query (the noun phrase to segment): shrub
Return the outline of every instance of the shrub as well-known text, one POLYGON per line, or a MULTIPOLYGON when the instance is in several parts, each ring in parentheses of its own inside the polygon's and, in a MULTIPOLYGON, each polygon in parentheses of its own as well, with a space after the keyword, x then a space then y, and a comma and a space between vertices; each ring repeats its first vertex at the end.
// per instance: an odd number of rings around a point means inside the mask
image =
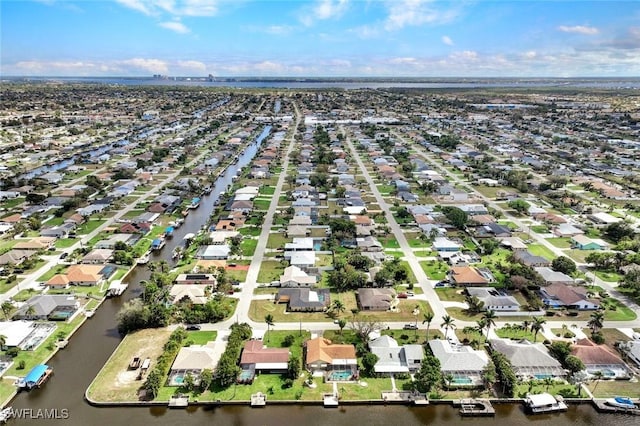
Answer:
POLYGON ((595 344, 603 344, 605 343, 605 339, 602 333, 600 332, 596 332, 591 334, 591 338, 595 344))
POLYGON ((283 341, 283 345, 284 347, 288 347, 292 346, 295 341, 295 337, 292 335, 290 334, 286 336, 283 341))
POLYGON ((293 381, 291 378, 288 378, 284 380, 283 384, 283 388, 287 389, 292 387, 294 382, 293 381))
POLYGON ((24 369, 26 365, 26 362, 24 360, 20 360, 18 364, 17 369, 20 370, 24 369))
POLYGON ((12 347, 8 349, 5 351, 6 355, 12 358, 14 358, 19 355, 20 349, 16 347, 12 347))

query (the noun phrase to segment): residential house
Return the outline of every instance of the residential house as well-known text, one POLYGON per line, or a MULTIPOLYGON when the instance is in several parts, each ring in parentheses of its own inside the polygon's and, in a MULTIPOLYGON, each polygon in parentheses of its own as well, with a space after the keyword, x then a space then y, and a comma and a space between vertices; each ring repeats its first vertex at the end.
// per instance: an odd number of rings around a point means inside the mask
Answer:
POLYGON ((455 266, 450 269, 448 274, 451 282, 458 286, 484 286, 494 281, 493 275, 489 271, 484 268, 478 268, 470 266, 455 266))
POLYGON ((501 241, 501 245, 510 249, 515 253, 519 251, 526 251, 528 247, 519 237, 511 237, 507 238, 502 238, 501 241))
POLYGON ((374 371, 379 374, 390 373, 413 373, 420 369, 424 355, 424 351, 422 345, 414 344, 399 346, 397 341, 389 336, 381 336, 368 342, 370 351, 379 358, 374 367, 374 371))
POLYGON ((551 265, 551 261, 541 256, 535 255, 527 250, 521 250, 513 253, 514 259, 523 264, 527 266, 534 267, 548 267, 551 265))
POLYGON ((376 238, 371 236, 366 236, 368 237, 356 238, 356 243, 358 248, 363 252, 379 252, 383 251, 382 245, 376 238))
POLYGON ((287 348, 267 348, 261 340, 250 340, 245 343, 240 360, 240 366, 243 370, 271 374, 282 374, 287 372, 290 353, 287 348))
POLYGON ((572 237, 584 234, 584 231, 568 223, 562 223, 557 226, 553 231, 554 234, 559 237, 572 237))
POLYGON ((126 223, 121 226, 118 233, 127 234, 140 234, 144 235, 148 233, 151 229, 151 224, 147 222, 134 222, 130 223, 126 223))
POLYGON ((433 339, 428 342, 430 348, 433 355, 440 361, 440 369, 444 377, 451 375, 452 378, 450 386, 459 387, 471 387, 482 386, 484 382, 483 380, 484 368, 488 365, 489 361, 487 354, 484 350, 474 350, 471 346, 456 344, 444 339, 433 339))
POLYGON ((173 304, 185 302, 196 305, 201 305, 206 304, 209 299, 208 294, 210 294, 207 289, 211 286, 209 285, 198 284, 184 285, 175 284, 169 288, 169 296, 173 304))
POLYGON ((593 239, 589 238, 582 234, 578 234, 571 237, 571 241, 573 248, 581 250, 603 250, 609 247, 607 243, 600 239, 593 239))
POLYGON ((204 274, 179 274, 175 280, 175 284, 180 285, 196 285, 213 286, 217 286, 217 280, 213 274, 209 274, 204 273, 204 274))
POLYGON ((445 237, 435 237, 432 245, 433 249, 438 252, 455 252, 459 251, 462 247, 462 245, 445 237))
POLYGON ((48 250, 55 247, 56 237, 38 237, 27 241, 22 240, 15 244, 12 248, 16 250, 33 250, 37 251, 42 250, 48 250))
POLYGON ((504 312, 509 311, 518 311, 520 307, 519 302, 514 297, 509 295, 505 292, 492 287, 475 287, 466 289, 467 294, 472 297, 476 297, 483 303, 482 310, 488 310, 504 312))
POLYGON ((544 282, 548 285, 556 283, 561 284, 574 284, 574 279, 564 273, 555 271, 548 267, 534 267, 535 271, 543 278, 544 282))
POLYGON ((397 293, 392 289, 386 288, 358 288, 357 295, 358 308, 362 311, 386 311, 390 309, 397 293))
POLYGON ((357 375, 357 360, 355 346, 348 344, 334 344, 329 340, 322 337, 308 340, 305 344, 306 353, 305 358, 305 365, 308 370, 313 371, 323 371, 331 373, 333 371, 350 371, 353 375, 357 375))
POLYGON ((66 295, 49 295, 45 294, 34 296, 27 300, 17 311, 13 316, 14 319, 43 320, 65 320, 72 316, 79 308, 79 302, 74 296, 66 295))
POLYGON ((196 258, 200 259, 209 260, 222 260, 227 259, 231 251, 231 249, 228 245, 224 244, 220 244, 214 245, 201 246, 198 250, 196 254, 196 258))
POLYGON ((170 369, 168 382, 169 386, 182 386, 185 375, 190 374, 194 379, 194 383, 199 383, 200 377, 204 369, 211 370, 215 370, 219 356, 215 353, 215 342, 210 342, 205 345, 191 345, 186 347, 182 347, 178 353, 170 369), (180 378, 180 380, 175 379, 180 378))
POLYGON ((631 375, 631 371, 625 362, 621 358, 605 345, 598 345, 588 339, 579 339, 571 348, 571 355, 576 356, 584 363, 586 372, 593 377, 598 372, 602 373, 602 377, 606 379, 629 379, 631 375))
POLYGON ((65 238, 71 233, 75 231, 76 227, 75 223, 63 223, 63 225, 46 228, 40 230, 40 235, 44 237, 65 238))
POLYGON ((36 254, 33 250, 21 250, 11 249, 11 250, 1 255, 0 256, 0 266, 9 265, 13 265, 17 266, 23 263, 23 262, 36 254))
POLYGON ((586 288, 567 285, 563 283, 555 283, 540 289, 542 300, 545 305, 551 308, 560 308, 564 307, 572 309, 585 310, 594 310, 599 309, 600 305, 599 301, 588 297, 586 288))
POLYGON ((317 277, 314 275, 309 275, 304 271, 296 266, 290 266, 285 269, 283 275, 280 276, 279 282, 281 287, 313 287, 317 281, 317 277))
POLYGON ((287 303, 287 311, 298 312, 323 312, 330 304, 330 294, 329 289, 325 288, 280 288, 276 296, 276 303, 287 303))
POLYGON ((565 372, 560 363, 554 358, 550 356, 545 346, 541 343, 533 343, 527 340, 515 341, 503 339, 491 339, 490 344, 493 350, 497 351, 505 355, 510 362, 517 377, 523 380, 529 380, 532 378, 544 378, 548 377, 557 378, 565 377, 565 372))
POLYGON ((83 264, 76 265, 71 265, 64 274, 59 274, 55 275, 45 283, 45 285, 54 288, 65 288, 70 285, 89 286, 93 286, 98 285, 109 278, 115 272, 115 268, 111 266, 83 264))
POLYGON ((114 250, 110 249, 94 249, 82 258, 81 263, 86 264, 106 264, 111 260, 113 256, 114 250))
POLYGON ((116 243, 121 242, 129 246, 131 246, 137 242, 141 237, 137 234, 131 234, 117 233, 119 234, 114 234, 106 240, 102 240, 97 242, 94 246, 94 248, 99 249, 115 249, 116 243))

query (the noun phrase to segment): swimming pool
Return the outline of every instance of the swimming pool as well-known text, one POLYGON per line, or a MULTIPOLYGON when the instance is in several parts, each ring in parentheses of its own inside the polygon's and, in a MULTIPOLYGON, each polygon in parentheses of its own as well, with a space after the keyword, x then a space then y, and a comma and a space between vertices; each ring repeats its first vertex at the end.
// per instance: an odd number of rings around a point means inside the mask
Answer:
POLYGON ((332 381, 346 381, 350 380, 352 376, 352 372, 349 370, 337 370, 331 372, 328 377, 327 380, 332 381))
POLYGON ((547 378, 552 378, 555 376, 548 374, 535 374, 534 377, 539 380, 543 380, 547 378))
POLYGON ((457 377, 459 378, 454 378, 451 382, 452 384, 467 385, 474 383, 472 382, 474 381, 470 378, 466 377, 457 377))
POLYGON ((177 384, 181 384, 184 383, 184 375, 177 375, 173 377, 173 382, 177 384))

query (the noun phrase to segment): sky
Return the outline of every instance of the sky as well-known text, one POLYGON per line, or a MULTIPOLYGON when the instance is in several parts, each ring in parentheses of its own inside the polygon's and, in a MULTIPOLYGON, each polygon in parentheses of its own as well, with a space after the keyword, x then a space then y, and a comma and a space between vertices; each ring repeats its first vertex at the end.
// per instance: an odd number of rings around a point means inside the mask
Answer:
POLYGON ((213 76, 435 77, 640 77, 640 1, 520 0, 289 0, 0 0, 0 76, 149 76, 153 74, 176 76, 213 76))

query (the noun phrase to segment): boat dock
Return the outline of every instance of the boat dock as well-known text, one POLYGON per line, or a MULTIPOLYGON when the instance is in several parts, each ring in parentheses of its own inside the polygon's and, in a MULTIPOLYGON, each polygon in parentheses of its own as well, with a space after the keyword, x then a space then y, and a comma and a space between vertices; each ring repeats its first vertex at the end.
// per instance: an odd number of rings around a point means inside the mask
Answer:
POLYGON ((106 295, 109 297, 121 296, 128 287, 128 283, 124 283, 123 284, 121 280, 114 280, 108 287, 106 295))
POLYGON ((170 398, 168 406, 170 408, 184 408, 188 406, 189 399, 189 395, 176 394, 178 395, 172 395, 170 398))
POLYGON ((621 407, 617 407, 607 404, 605 400, 594 399, 592 402, 594 407, 598 412, 605 413, 619 413, 623 414, 636 415, 636 416, 640 415, 640 409, 625 408, 621 407))
POLYGON ((462 400, 454 401, 454 407, 459 406, 460 408, 459 412, 461 416, 466 417, 491 417, 495 416, 495 410, 489 400, 483 399, 464 399, 462 400))
POLYGON ((266 406, 266 402, 267 396, 261 392, 257 392, 259 393, 253 394, 251 395, 251 399, 250 403, 251 407, 262 407, 266 406))
POLYGON ((25 378, 18 380, 17 385, 20 388, 30 390, 34 388, 42 386, 49 378, 53 374, 53 370, 48 366, 44 364, 39 364, 34 367, 27 375, 25 378))

